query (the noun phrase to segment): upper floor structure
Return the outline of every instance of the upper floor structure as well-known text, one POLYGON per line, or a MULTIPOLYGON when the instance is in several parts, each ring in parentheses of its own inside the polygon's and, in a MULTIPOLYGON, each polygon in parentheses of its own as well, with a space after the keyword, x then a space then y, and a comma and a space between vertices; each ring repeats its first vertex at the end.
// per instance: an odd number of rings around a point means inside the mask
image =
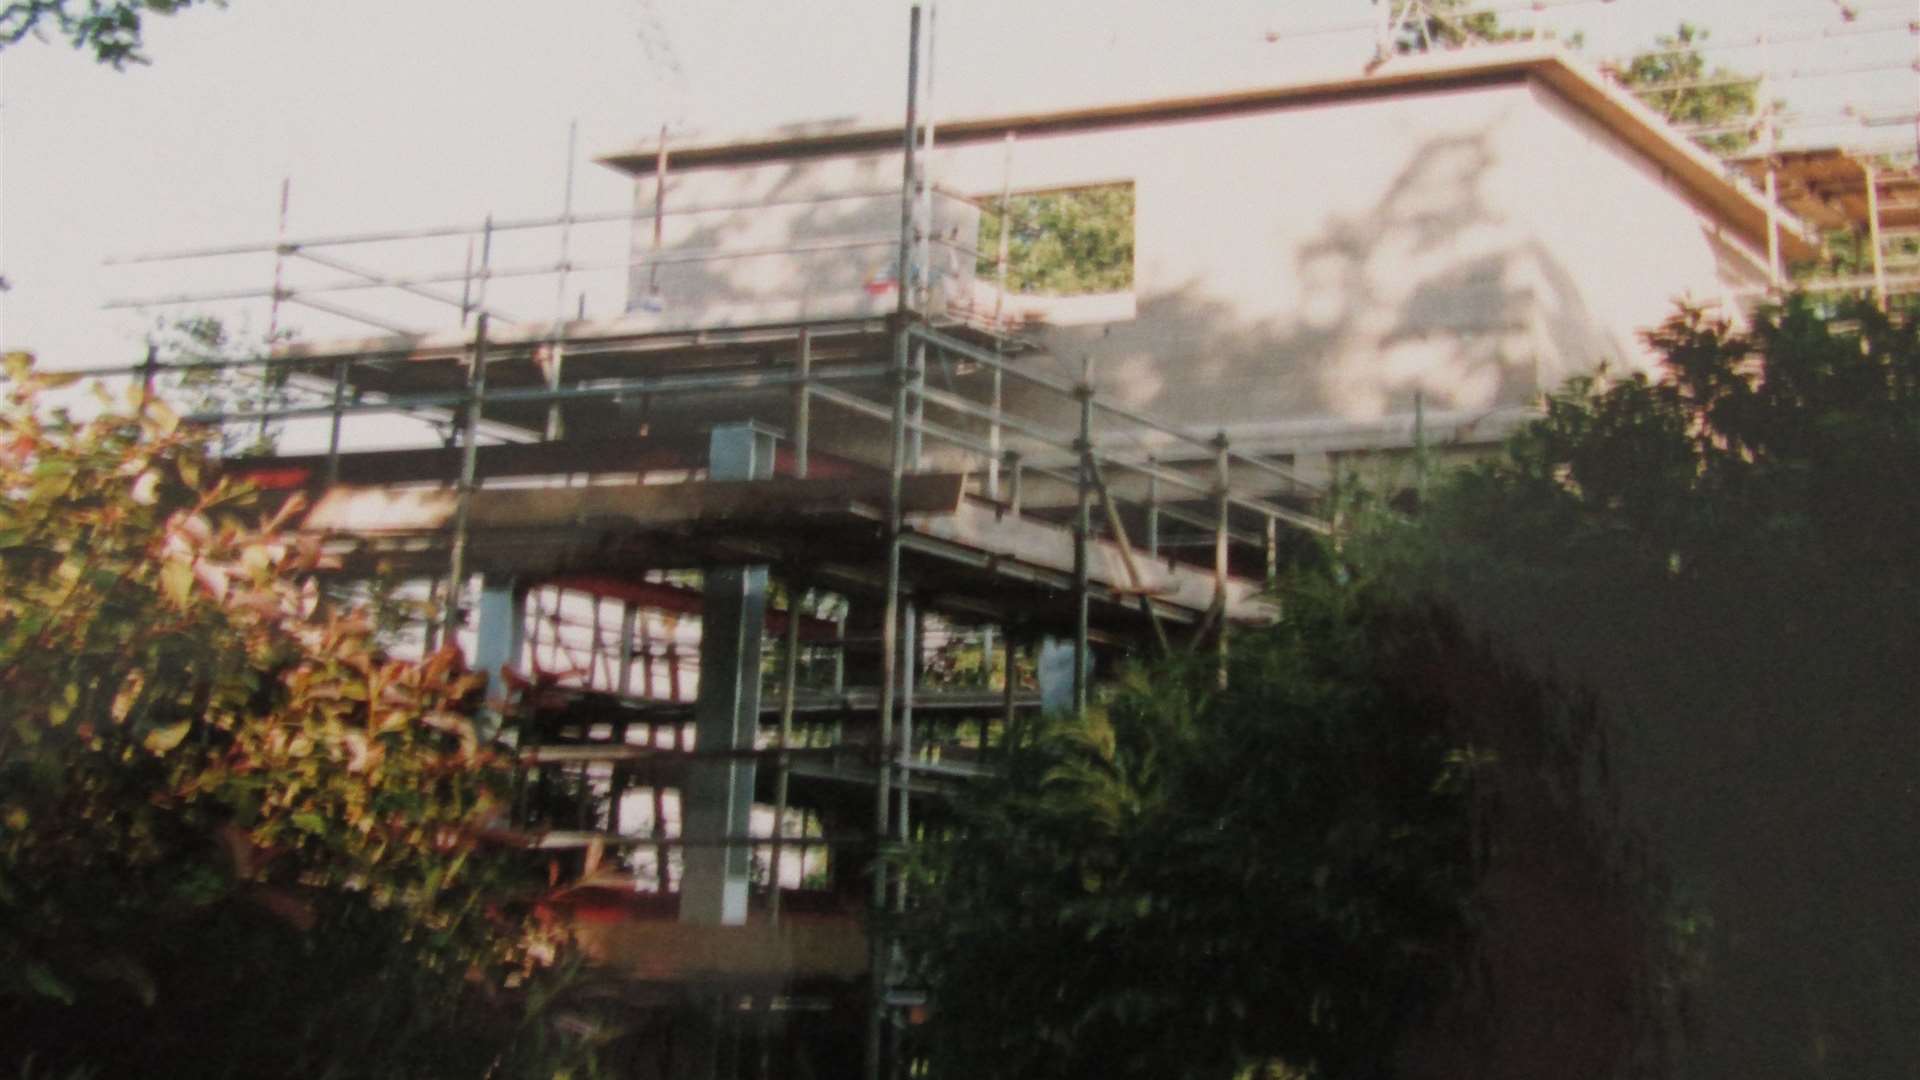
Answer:
MULTIPOLYGON (((1330 453, 1411 446, 1418 426, 1433 442, 1486 443, 1503 437, 1546 389, 1604 363, 1617 371, 1650 362, 1638 333, 1660 322, 1680 297, 1733 310, 1777 280, 1777 265, 1814 253, 1804 232, 1639 103, 1559 48, 1532 44, 1396 59, 1354 78, 1066 111, 941 122, 920 151, 909 280, 914 306, 931 316, 1016 331, 1038 348, 1022 362, 1091 381, 1126 405, 1191 428, 1225 431, 1240 449, 1293 458, 1308 473, 1330 453), (998 219, 1004 207, 1058 192, 1118 192, 1106 205, 1132 208, 1105 246, 1131 249, 1124 273, 1073 296, 999 288, 998 219)), ((602 159, 635 177, 635 224, 628 324, 675 331, 868 316, 892 311, 901 220, 902 132, 899 126, 806 130, 741 141, 641 147, 602 159)), ((1024 220, 1025 241, 1073 257, 1072 213, 1024 220)))

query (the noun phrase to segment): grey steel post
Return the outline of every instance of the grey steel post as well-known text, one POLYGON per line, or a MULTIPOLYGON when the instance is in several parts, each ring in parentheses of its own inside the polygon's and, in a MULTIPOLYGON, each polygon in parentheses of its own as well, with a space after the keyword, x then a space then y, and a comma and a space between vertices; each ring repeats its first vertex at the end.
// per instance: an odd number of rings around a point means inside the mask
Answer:
POLYGON ((1221 685, 1225 686, 1228 634, 1227 604, 1228 592, 1231 492, 1230 487, 1230 443, 1225 431, 1219 431, 1214 439, 1216 480, 1215 487, 1216 508, 1214 566, 1214 606, 1217 613, 1216 644, 1219 665, 1218 678, 1221 685))
MULTIPOLYGON (((694 716, 698 749, 703 751, 753 749, 758 731, 760 678, 768 573, 764 565, 709 567, 704 574, 699 669, 694 716)), ((747 919, 752 847, 742 842, 689 849, 683 855, 680 920, 699 925, 742 925, 747 919)), ((684 834, 694 838, 741 837, 750 833, 755 766, 751 758, 698 761, 690 765, 682 795, 684 834)), ((717 480, 764 480, 772 474, 773 434, 749 422, 717 426, 710 436, 709 475, 717 480)))
POLYGON ((348 384, 348 370, 350 361, 343 359, 335 362, 326 474, 326 482, 329 487, 338 482, 343 413, 348 384))
POLYGON ((275 256, 267 338, 267 345, 269 349, 277 342, 279 335, 279 321, 281 304, 287 294, 284 285, 285 258, 290 251, 286 242, 290 197, 290 177, 282 177, 274 252, 275 256))
POLYGON ((1001 419, 1004 407, 1003 373, 998 366, 991 369, 990 405, 991 409, 988 444, 986 484, 986 495, 989 500, 998 501, 1000 492, 1002 463, 1004 455, 1002 445, 1003 440, 1001 419))
MULTIPOLYGON (((1003 654, 1004 681, 1002 711, 1002 750, 1011 748, 1016 715, 1018 668, 1015 652, 1015 640, 1010 626, 1004 631, 1005 643, 1003 654)), ((982 723, 982 748, 983 756, 987 749, 986 722, 982 723)))
POLYGON ((1265 581, 1270 589, 1277 581, 1278 575, 1278 518, 1269 513, 1265 518, 1264 550, 1265 556, 1265 581))
POLYGON ((770 925, 779 926, 781 907, 781 879, 783 852, 781 841, 785 834, 785 822, 790 792, 791 761, 789 751, 792 744, 797 688, 798 662, 800 647, 801 593, 796 583, 790 580, 787 584, 787 622, 785 632, 782 677, 782 694, 777 765, 768 911, 770 925))
POLYGON ((799 380, 792 390, 792 430, 794 461, 793 472, 794 478, 807 478, 810 452, 810 382, 812 365, 810 328, 803 328, 799 331, 796 364, 799 380))
MULTIPOLYGON (((1149 470, 1147 477, 1145 541, 1146 549, 1150 557, 1158 558, 1160 545, 1160 520, 1159 483, 1157 475, 1149 470)), ((1157 462, 1154 456, 1148 455, 1147 464, 1150 470, 1156 468, 1157 462)))
POLYGON ((1080 457, 1076 480, 1076 512, 1074 524, 1074 557, 1073 561, 1075 616, 1072 685, 1072 706, 1076 715, 1084 715, 1088 700, 1090 630, 1089 619, 1089 547, 1091 528, 1091 504, 1093 489, 1092 450, 1093 386, 1084 380, 1075 387, 1075 396, 1079 403, 1079 430, 1075 445, 1080 457))
POLYGON ((891 946, 883 927, 888 889, 888 874, 884 847, 889 821, 892 723, 901 577, 901 542, 903 478, 908 407, 908 260, 913 228, 914 147, 917 125, 921 8, 916 2, 909 12, 909 47, 906 114, 903 129, 903 170, 901 220, 896 282, 897 292, 892 402, 887 564, 882 641, 874 837, 876 848, 872 871, 871 922, 869 929, 870 1002, 864 1064, 865 1080, 882 1080, 884 1030, 888 1020, 888 971, 891 946))
POLYGON ((1009 515, 1017 517, 1021 513, 1023 493, 1023 474, 1020 454, 1016 451, 1008 451, 1005 456, 1009 495, 1007 505, 1009 515))
POLYGON ((141 408, 143 413, 154 397, 156 372, 158 367, 157 346, 149 340, 141 368, 141 381, 142 393, 141 408))
POLYGON ((927 360, 927 348, 925 343, 916 339, 911 352, 910 380, 911 394, 911 419, 908 436, 908 452, 906 462, 908 471, 918 471, 922 466, 924 443, 925 398, 921 391, 924 385, 927 360))
MULTIPOLYGON (((900 675, 901 688, 898 732, 899 750, 896 758, 900 780, 897 812, 894 823, 896 839, 903 848, 910 840, 910 789, 911 767, 914 750, 914 701, 920 656, 921 638, 920 614, 916 604, 907 603, 902 606, 901 656, 900 675)), ((907 884, 904 877, 895 883, 895 910, 904 913, 907 899, 907 884)))
MULTIPOLYGON (((565 295, 572 266, 570 261, 571 229, 573 222, 574 177, 578 127, 577 120, 572 120, 569 126, 562 213, 559 224, 556 296, 553 330, 549 343, 550 363, 547 380, 549 388, 557 390, 562 383, 565 352, 565 295)), ((556 441, 565 435, 561 401, 557 398, 549 403, 544 432, 545 441, 556 441)))
POLYGON ((639 611, 633 601, 623 601, 617 675, 617 692, 622 695, 631 694, 632 670, 635 659, 635 640, 639 611))
POLYGON ((1416 484, 1416 493, 1421 503, 1425 502, 1428 480, 1428 447, 1425 416, 1424 391, 1416 390, 1413 397, 1414 413, 1413 449, 1416 484))
POLYGON ((835 694, 844 693, 846 686, 846 639, 848 615, 843 607, 835 621, 836 646, 833 652, 832 689, 835 694))
POLYGON ((471 500, 477 477, 477 436, 485 395, 489 315, 482 309, 476 320, 475 338, 468 376, 467 405, 463 422, 461 471, 457 490, 447 589, 443 614, 443 642, 450 643, 457 641, 460 621, 460 605, 467 575, 467 550, 470 526, 471 500))

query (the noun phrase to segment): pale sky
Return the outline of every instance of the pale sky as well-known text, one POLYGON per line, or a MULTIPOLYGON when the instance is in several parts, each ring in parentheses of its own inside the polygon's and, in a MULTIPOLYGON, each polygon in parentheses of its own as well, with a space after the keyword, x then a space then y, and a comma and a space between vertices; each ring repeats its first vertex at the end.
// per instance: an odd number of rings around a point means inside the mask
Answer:
MULTIPOLYGON (((590 158, 653 137, 664 122, 676 133, 736 133, 839 117, 898 122, 904 105, 906 0, 357 0, 236 0, 150 23, 150 66, 116 74, 60 43, 27 43, 0 54, 0 267, 13 289, 0 297, 0 338, 7 348, 34 348, 49 367, 136 360, 155 312, 102 311, 109 297, 269 285, 271 259, 134 267, 102 266, 112 256, 274 238, 281 179, 291 178, 291 235, 374 230, 559 213, 570 120, 579 124, 576 210, 619 210, 630 198, 628 183, 590 158)), ((1359 69, 1372 48, 1367 31, 1296 36, 1305 30, 1368 21, 1370 0, 945 0, 936 6, 934 119, 1290 81, 1308 73, 1359 69)), ((1842 25, 1837 0, 1600 0, 1502 16, 1508 23, 1585 31, 1589 57, 1628 53, 1684 17, 1712 28, 1719 41, 1842 25)), ((1774 92, 1806 111, 1915 102, 1911 70, 1781 82, 1774 92)), ((1885 33, 1776 45, 1769 67, 1778 71, 1914 61, 1914 37, 1885 33)), ((575 233, 575 260, 624 259, 623 230, 604 227, 575 233)), ((577 276, 591 314, 613 314, 622 300, 619 273, 577 276)), ((549 282, 494 294, 530 319, 553 316, 555 287, 549 282)), ((325 316, 289 310, 282 319, 309 338, 369 332, 325 316)), ((1912 19, 1915 0, 1853 0, 1865 25, 1912 19)), ((199 306, 258 332, 266 325, 265 301, 199 306)), ((501 260, 553 259, 554 235, 500 251, 501 260)), ((1764 66, 1759 50, 1714 52, 1711 59, 1747 71, 1764 66)), ((461 252, 437 251, 440 268, 459 268, 461 252)), ((381 250, 367 248, 352 256, 384 267, 381 250)))

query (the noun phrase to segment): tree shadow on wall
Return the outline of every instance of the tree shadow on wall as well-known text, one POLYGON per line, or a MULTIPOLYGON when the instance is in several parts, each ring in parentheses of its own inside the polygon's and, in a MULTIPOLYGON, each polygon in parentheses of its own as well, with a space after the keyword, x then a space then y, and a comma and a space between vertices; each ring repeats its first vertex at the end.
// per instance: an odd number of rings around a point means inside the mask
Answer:
MULTIPOLYGON (((1410 413, 1417 392, 1427 408, 1470 415, 1529 404, 1562 374, 1626 355, 1627 349, 1600 326, 1572 272, 1488 191, 1497 164, 1490 132, 1436 136, 1415 149, 1382 196, 1362 213, 1332 217, 1304 243, 1269 234, 1249 265, 1268 267, 1278 292, 1297 282, 1294 298, 1247 302, 1247 284, 1192 278, 1173 289, 1141 294, 1137 319, 1105 327, 1048 329, 1043 336, 1055 356, 1097 355, 1099 386, 1137 408, 1205 430, 1257 429, 1280 419, 1365 423, 1410 413)), ((1231 236, 1193 236, 1190 241, 1243 255, 1247 241, 1231 236)))

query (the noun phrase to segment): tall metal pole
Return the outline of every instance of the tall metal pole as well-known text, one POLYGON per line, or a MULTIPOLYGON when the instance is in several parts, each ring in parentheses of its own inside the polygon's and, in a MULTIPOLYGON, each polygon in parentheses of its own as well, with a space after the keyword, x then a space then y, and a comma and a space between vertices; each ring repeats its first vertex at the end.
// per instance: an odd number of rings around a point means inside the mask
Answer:
POLYGON ((1877 173, 1872 161, 1863 157, 1861 163, 1864 172, 1868 218, 1869 243, 1871 251, 1875 301, 1881 312, 1887 310, 1888 298, 1888 288, 1885 267, 1881 231, 1877 173))
POLYGON ((443 642, 451 644, 457 640, 460 623, 461 601, 468 572, 467 553, 470 526, 471 498, 477 479, 477 432, 484 402, 487 356, 488 313, 482 309, 476 320, 475 340, 468 376, 467 406, 463 425, 461 470, 457 491, 447 590, 443 612, 443 642))
POLYGON ((796 704, 798 661, 800 648, 801 590, 790 578, 787 583, 787 623, 784 642, 779 740, 775 789, 775 805, 768 905, 769 923, 777 927, 780 921, 783 850, 782 843, 790 793, 791 749, 796 704))
POLYGON ((343 414, 348 386, 348 376, 349 360, 342 359, 335 362, 326 470, 326 482, 329 487, 338 483, 343 414))
POLYGON ((1073 563, 1075 618, 1073 652, 1072 702, 1075 715, 1084 715, 1088 701, 1090 629, 1089 582, 1089 549, 1091 526, 1091 504, 1093 484, 1092 431, 1094 392, 1089 377, 1090 370, 1087 362, 1083 361, 1082 381, 1075 387, 1075 396, 1079 403, 1079 429, 1075 445, 1080 457, 1076 479, 1076 512, 1074 522, 1074 552, 1073 563))
MULTIPOLYGON (((1011 164, 1014 133, 1008 130, 1004 139, 1002 189, 999 204, 999 225, 996 270, 996 288, 992 332, 995 356, 1002 354, 1002 328, 1009 259, 1011 164)), ((1001 459, 1003 450, 1001 416, 1004 405, 1003 370, 996 364, 991 371, 991 403, 992 415, 989 431, 989 455, 987 477, 987 494, 989 499, 997 500, 999 496, 1001 459)))
POLYGON ((1761 76, 1755 90, 1762 112, 1762 145, 1766 170, 1764 176, 1764 191, 1766 206, 1768 283, 1775 291, 1782 287, 1784 279, 1781 251, 1781 230, 1778 197, 1777 166, 1777 129, 1766 75, 1771 69, 1770 29, 1761 31, 1761 76))
POLYGON ((283 177, 280 192, 276 234, 272 297, 270 305, 267 344, 270 349, 278 340, 280 307, 284 294, 284 270, 287 251, 286 238, 287 234, 290 198, 290 177, 283 177))
MULTIPOLYGON (((286 241, 290 199, 290 177, 283 177, 280 194, 275 251, 275 261, 266 348, 271 351, 280 339, 279 319, 281 302, 284 296, 284 264, 289 250, 286 241)), ((261 392, 261 407, 263 412, 270 409, 271 370, 265 368, 260 372, 261 392)), ((259 421, 260 443, 267 443, 270 421, 264 414, 259 421)))
POLYGON ((889 880, 885 843, 889 832, 892 725, 897 673, 898 624, 900 613, 902 500, 908 414, 909 364, 908 302, 910 246, 913 238, 914 148, 917 125, 921 9, 917 3, 910 8, 906 115, 903 130, 903 171, 892 380, 891 443, 888 508, 888 547, 882 635, 876 790, 873 834, 876 847, 872 870, 869 938, 870 1000, 863 1075, 868 1080, 882 1080, 885 1032, 889 1020, 888 989, 891 946, 885 927, 889 880))
MULTIPOLYGON (((1160 522, 1159 481, 1155 472, 1149 471, 1147 475, 1145 547, 1150 557, 1157 558, 1160 550, 1160 522)), ((1147 464, 1150 470, 1157 468, 1157 461, 1154 455, 1148 455, 1147 464)))
MULTIPOLYGON (((563 378, 566 301, 565 297, 570 268, 570 237, 573 218, 574 174, 578 126, 577 120, 570 122, 569 129, 562 212, 559 235, 559 253, 554 322, 549 346, 547 380, 548 388, 558 390, 563 378)), ((547 441, 559 440, 563 434, 563 420, 560 400, 549 402, 544 437, 547 441)))
MULTIPOLYGON (((921 635, 919 612, 915 604, 905 603, 902 608, 901 658, 900 677, 901 687, 898 732, 899 749, 897 757, 899 778, 898 807, 894 823, 896 840, 904 848, 910 838, 910 768, 914 751, 914 706, 921 635)), ((903 878, 895 883, 895 911, 905 913, 907 899, 907 884, 903 878)))
POLYGON ((804 479, 808 474, 810 450, 810 380, 812 368, 811 341, 810 329, 802 327, 798 337, 796 367, 799 380, 792 390, 794 477, 804 479))
POLYGON ((1228 621, 1227 617, 1231 497, 1230 482, 1230 443, 1225 431, 1220 431, 1214 441, 1216 453, 1215 468, 1216 528, 1214 562, 1214 606, 1217 613, 1216 646, 1218 661, 1218 682, 1224 688, 1227 676, 1228 621))
POLYGON ((447 594, 444 599, 442 644, 456 644, 460 619, 460 606, 467 574, 467 553, 471 497, 477 481, 477 435, 482 416, 485 394, 489 317, 485 303, 489 274, 493 225, 490 213, 483 225, 480 266, 475 288, 477 315, 473 352, 468 377, 467 405, 464 416, 461 473, 456 495, 456 509, 451 547, 447 594))

